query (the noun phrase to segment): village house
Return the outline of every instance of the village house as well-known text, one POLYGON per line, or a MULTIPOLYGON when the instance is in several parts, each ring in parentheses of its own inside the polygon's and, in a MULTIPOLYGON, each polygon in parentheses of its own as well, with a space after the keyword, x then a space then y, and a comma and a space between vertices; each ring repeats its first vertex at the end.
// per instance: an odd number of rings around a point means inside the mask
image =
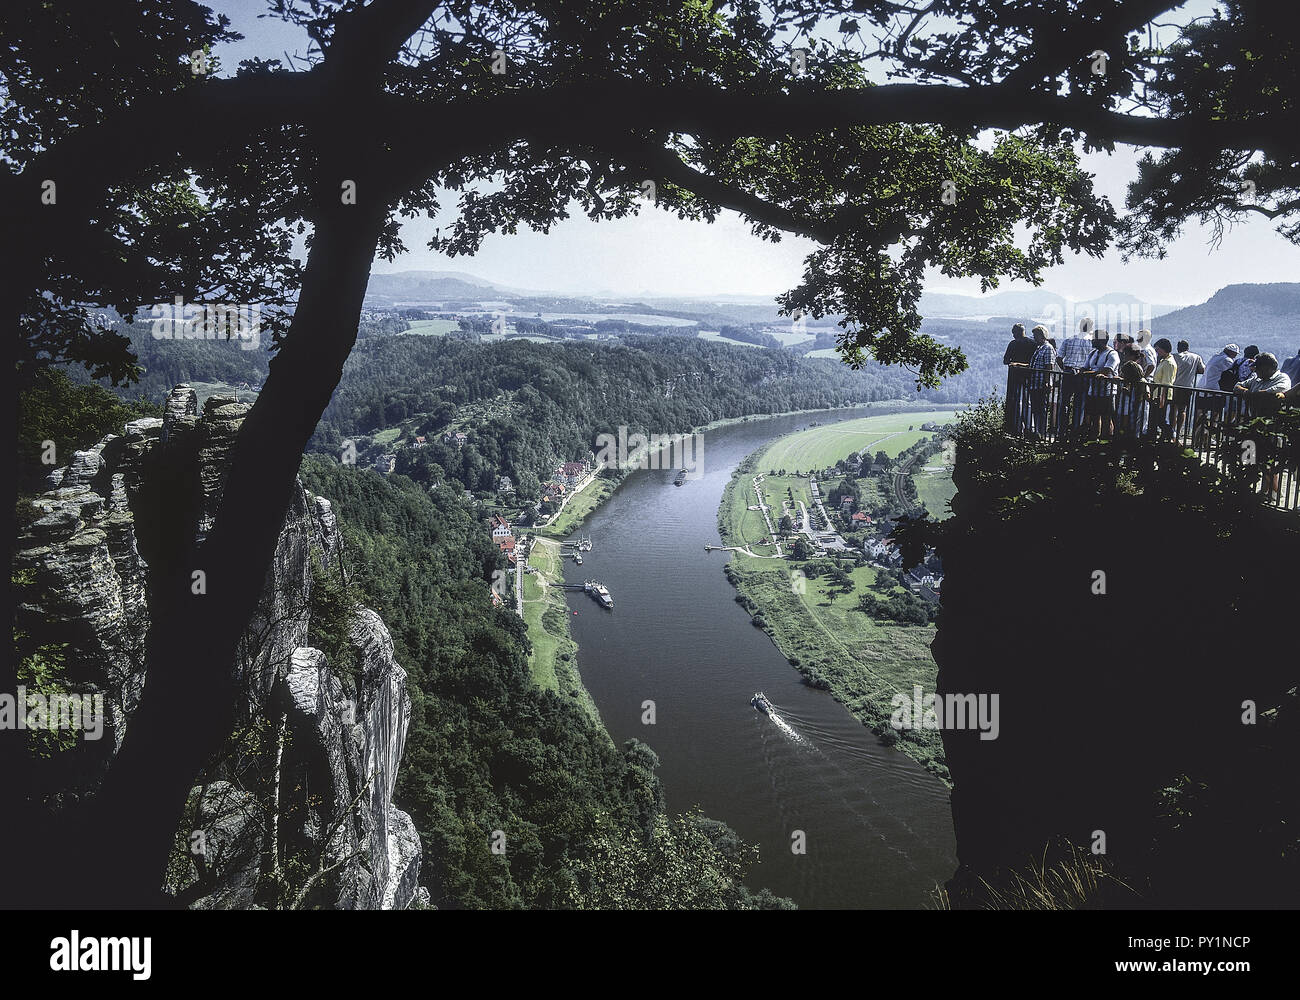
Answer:
POLYGON ((508 557, 513 557, 516 543, 512 535, 497 539, 499 551, 506 553, 508 557))
POLYGON ((463 432, 456 432, 448 431, 443 434, 443 442, 453 443, 459 447, 463 446, 467 441, 467 435, 463 432))
POLYGON ((846 495, 841 498, 840 505, 842 511, 851 510, 854 505, 854 498, 850 495, 846 495))
POLYGON ((374 468, 382 474, 386 475, 394 472, 396 461, 396 456, 390 453, 386 453, 377 457, 374 462, 374 468))
POLYGON ((511 527, 507 521, 499 515, 494 515, 491 519, 491 531, 493 540, 498 541, 504 538, 512 537, 512 532, 511 527))
POLYGON ((564 462, 556 471, 556 479, 570 489, 574 489, 589 469, 587 462, 583 461, 564 462))
POLYGON ((863 512, 859 511, 852 514, 850 519, 854 527, 858 527, 871 524, 871 518, 863 512))
POLYGON ((503 475, 498 478, 497 485, 497 491, 501 493, 514 493, 515 491, 510 477, 503 475))
POLYGON ((890 565, 902 559, 893 543, 887 539, 868 539, 864 544, 864 550, 869 557, 882 564, 890 565))
POLYGON ((414 440, 414 448, 422 448, 426 446, 426 440, 425 436, 416 436, 414 440))

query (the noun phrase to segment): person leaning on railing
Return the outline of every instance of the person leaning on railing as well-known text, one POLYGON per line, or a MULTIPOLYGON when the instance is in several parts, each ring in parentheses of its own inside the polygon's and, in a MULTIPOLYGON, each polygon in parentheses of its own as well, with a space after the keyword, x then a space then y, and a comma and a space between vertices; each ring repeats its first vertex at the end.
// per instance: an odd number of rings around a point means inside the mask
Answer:
POLYGON ((1189 420, 1194 419, 1195 413, 1193 405, 1194 391, 1197 385, 1198 377, 1206 372, 1206 365, 1203 358, 1190 350, 1190 343, 1186 340, 1179 340, 1175 357, 1177 372, 1172 398, 1173 422, 1173 432, 1176 437, 1182 435, 1185 425, 1190 429, 1189 420))
POLYGON ((1031 434, 1039 438, 1046 437, 1048 429, 1048 398, 1051 375, 1057 357, 1055 347, 1048 341, 1048 332, 1042 325, 1034 327, 1032 332, 1035 351, 1030 362, 1029 383, 1031 434))
POLYGON ((1028 370, 1037 348, 1032 340, 1026 337, 1024 325, 1017 322, 1012 329, 1012 338, 1004 353, 1004 363, 1008 368, 1006 412, 1005 417, 1007 429, 1014 434, 1019 435, 1029 431, 1028 370))
POLYGON ((1121 383, 1117 395, 1117 428, 1119 433, 1140 436, 1145 433, 1148 401, 1148 387, 1145 376, 1145 356, 1141 349, 1131 338, 1127 338, 1121 353, 1121 362, 1118 372, 1121 383))
POLYGON ((1158 354, 1151 342, 1152 333, 1144 329, 1139 331, 1135 344, 1135 349, 1141 353, 1144 372, 1145 377, 1151 377, 1159 361, 1158 354))
POLYGON ((1256 416, 1276 412, 1279 399, 1285 399, 1288 391, 1292 388, 1291 381, 1287 375, 1279 370, 1279 365, 1275 356, 1270 353, 1261 353, 1254 360, 1253 374, 1235 387, 1233 393, 1246 397, 1245 403, 1248 416, 1256 416))
MULTIPOLYGON (((1282 405, 1295 399, 1290 378, 1280 370, 1277 358, 1270 353, 1260 353, 1254 359, 1253 374, 1233 388, 1234 394, 1243 397, 1247 417, 1266 416, 1277 412, 1282 405)), ((1268 459, 1267 454, 1282 443, 1280 438, 1259 442, 1264 453, 1257 458, 1268 467, 1264 473, 1264 482, 1266 493, 1276 495, 1280 493, 1280 474, 1276 469, 1276 463, 1268 459)))
POLYGON ((1091 347, 1091 342, 1087 335, 1091 333, 1093 328, 1092 319, 1085 318, 1080 322, 1079 334, 1073 334, 1062 341, 1057 361, 1062 372, 1061 385, 1056 423, 1058 433, 1077 432, 1083 425, 1085 417, 1085 383, 1082 374, 1087 365, 1091 347))
POLYGON ((1087 430, 1091 437, 1108 437, 1113 433, 1115 416, 1115 398, 1118 386, 1117 372, 1120 364, 1119 355, 1108 346, 1110 334, 1104 330, 1097 330, 1093 337, 1093 349, 1089 354, 1082 374, 1087 388, 1086 402, 1087 430))

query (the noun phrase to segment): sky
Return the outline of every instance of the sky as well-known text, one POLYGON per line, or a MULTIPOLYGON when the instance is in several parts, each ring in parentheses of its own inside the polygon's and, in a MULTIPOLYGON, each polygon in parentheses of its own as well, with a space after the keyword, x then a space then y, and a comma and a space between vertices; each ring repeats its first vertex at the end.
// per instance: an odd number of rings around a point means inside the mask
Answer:
MULTIPOLYGON (((453 217, 454 197, 437 219, 408 220, 402 230, 408 252, 393 262, 376 261, 375 272, 418 270, 462 271, 514 288, 575 294, 638 297, 736 295, 772 296, 797 284, 812 242, 791 236, 774 245, 754 237, 738 214, 727 212, 713 224, 683 221, 647 205, 638 217, 595 224, 580 214, 560 222, 547 235, 524 230, 513 236, 489 235, 475 257, 449 258, 427 249, 427 240, 453 217)), ((1082 302, 1109 292, 1128 292, 1149 303, 1179 305, 1201 302, 1227 284, 1300 281, 1300 248, 1283 239, 1263 217, 1254 218, 1228 231, 1217 250, 1210 247, 1210 231, 1192 223, 1181 238, 1170 245, 1166 259, 1123 262, 1114 250, 1101 258, 1068 255, 1064 264, 1046 271, 1045 289, 1082 302)), ((246 39, 217 49, 228 72, 244 57, 292 58, 306 52, 306 37, 293 26, 265 16, 266 0, 211 0, 210 7, 226 15, 246 39)), ((1083 166, 1095 175, 1095 188, 1120 208, 1141 151, 1120 145, 1114 154, 1088 154, 1083 166)), ((935 273, 927 283, 927 290, 979 293, 978 279, 956 280, 935 273)), ((1205 12, 1210 0, 1195 0, 1186 7, 1192 15, 1205 12)), ((1027 288, 1025 283, 1003 282, 999 290, 1027 288)))

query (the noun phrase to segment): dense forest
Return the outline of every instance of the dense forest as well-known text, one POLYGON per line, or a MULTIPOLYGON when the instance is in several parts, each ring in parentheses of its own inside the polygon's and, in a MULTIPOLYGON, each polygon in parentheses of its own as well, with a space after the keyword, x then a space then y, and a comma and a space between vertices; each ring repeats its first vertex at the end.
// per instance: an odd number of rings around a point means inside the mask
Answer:
MULTIPOLYGON (((593 449, 597 436, 627 425, 630 433, 672 434, 724 418, 917 397, 908 373, 898 370, 851 371, 829 359, 801 359, 786 351, 760 351, 691 338, 629 337, 618 343, 574 342, 550 344, 510 341, 477 345, 431 337, 392 337, 367 340, 350 357, 341 384, 317 428, 311 449, 337 456, 344 440, 355 439, 363 455, 372 436, 395 427, 428 438, 427 448, 399 452, 398 470, 429 485, 449 476, 475 492, 491 490, 498 475, 509 475, 516 484, 533 483, 561 461, 583 457, 593 449), (461 446, 441 440, 448 428, 466 433, 467 441, 461 446)), ((946 389, 923 398, 946 396, 946 389)))
POLYGON ((619 749, 575 701, 536 687, 527 670, 528 643, 523 624, 511 611, 492 608, 487 580, 502 558, 462 499, 447 488, 430 492, 401 476, 387 477, 308 455, 299 472, 307 488, 332 500, 344 534, 346 568, 366 604, 378 612, 392 632, 396 658, 407 670, 413 714, 396 799, 415 819, 425 851, 424 879, 438 907, 778 907, 791 905, 765 891, 752 895, 739 880, 754 856, 725 825, 698 815, 667 815, 652 749, 634 740, 619 749), (505 854, 493 854, 487 847, 497 829, 507 837, 505 854))
MULTIPOLYGON (((131 352, 136 356, 136 380, 114 388, 106 378, 98 381, 102 386, 112 388, 124 399, 141 399, 160 404, 173 387, 182 383, 225 383, 232 386, 261 384, 267 378, 271 356, 269 338, 260 338, 256 343, 205 339, 154 339, 152 322, 146 314, 140 314, 132 324, 119 320, 112 326, 115 331, 129 340, 131 352)), ((63 369, 74 382, 85 384, 93 380, 83 367, 71 366, 63 369)), ((359 337, 383 328, 376 320, 361 326, 359 337)), ((406 328, 406 322, 393 316, 387 328, 393 332, 406 328)))

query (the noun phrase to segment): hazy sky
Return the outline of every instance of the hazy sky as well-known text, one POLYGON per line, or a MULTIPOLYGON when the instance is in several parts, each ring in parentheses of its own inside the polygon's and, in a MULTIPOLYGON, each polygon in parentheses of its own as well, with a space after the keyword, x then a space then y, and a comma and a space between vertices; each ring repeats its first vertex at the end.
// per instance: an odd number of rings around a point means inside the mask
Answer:
MULTIPOLYGON (((593 294, 644 295, 775 294, 797 284, 811 241, 790 237, 775 245, 754 238, 738 215, 727 212, 714 224, 684 222, 648 207, 637 218, 596 224, 580 215, 557 224, 548 235, 524 231, 514 236, 489 236, 474 258, 449 258, 426 249, 427 239, 452 216, 406 222, 402 235, 410 251, 392 264, 377 262, 376 271, 459 270, 517 288, 593 294)), ((1228 231, 1218 250, 1210 250, 1209 231, 1193 227, 1171 246, 1165 261, 1136 260, 1125 265, 1114 251, 1101 259, 1074 257, 1047 272, 1046 288, 1081 301, 1110 291, 1129 292, 1148 302, 1178 304, 1201 302, 1227 283, 1300 281, 1300 249, 1287 242, 1261 216, 1228 231)), ((218 49, 229 73, 240 59, 256 55, 267 59, 305 52, 306 36, 277 19, 256 16, 266 10, 265 0, 214 0, 209 5, 228 16, 245 41, 218 49)), ((1113 155, 1089 154, 1084 165, 1095 174, 1097 190, 1122 207, 1126 185, 1136 172, 1137 151, 1121 145, 1113 155)), ((978 294, 978 281, 958 281, 936 274, 928 286, 933 291, 955 290, 978 294)), ((1200 14, 1210 6, 1208 0, 1197 0, 1185 9, 1200 14)), ((1003 289, 1026 286, 1004 282, 1003 289)))

